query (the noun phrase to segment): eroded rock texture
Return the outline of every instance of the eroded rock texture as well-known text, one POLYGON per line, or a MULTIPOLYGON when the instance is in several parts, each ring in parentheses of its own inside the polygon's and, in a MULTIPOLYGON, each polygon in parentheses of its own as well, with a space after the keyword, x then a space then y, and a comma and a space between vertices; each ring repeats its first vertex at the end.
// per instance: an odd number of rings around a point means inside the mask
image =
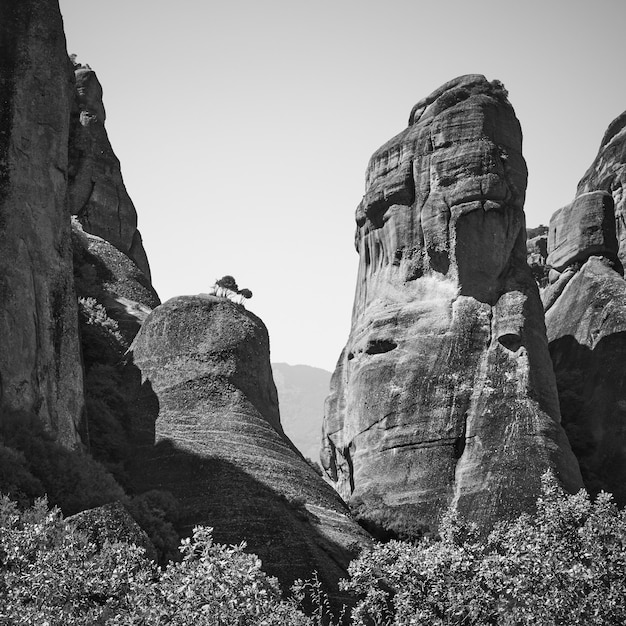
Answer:
POLYGON ((523 210, 527 173, 521 150, 521 131, 502 84, 472 74, 447 83, 414 107, 407 128, 379 149, 370 160, 366 176, 366 193, 356 212, 359 267, 350 336, 333 375, 324 424, 322 463, 340 493, 371 528, 415 536, 423 527, 432 528, 449 504, 485 528, 500 517, 531 508, 538 492, 540 475, 551 467, 569 491, 581 487, 579 469, 560 424, 558 402, 537 286, 526 262, 526 235, 523 210))
POLYGON ((76 93, 71 116, 69 183, 70 211, 77 216, 85 231, 100 237, 109 242, 134 261, 148 279, 150 279, 150 269, 137 226, 137 214, 123 182, 119 161, 112 149, 105 127, 105 112, 102 99, 102 88, 95 73, 88 67, 78 65, 75 70, 76 82, 76 93))
POLYGON ((72 240, 75 278, 78 293, 82 296, 93 297, 106 308, 108 315, 117 322, 126 341, 130 344, 150 311, 161 303, 159 298, 147 277, 132 260, 104 239, 85 232, 79 222, 73 217, 72 226, 72 240))
POLYGON ((217 541, 234 544, 245 538, 251 550, 260 555, 265 569, 287 584, 299 577, 308 577, 315 568, 323 580, 333 587, 344 574, 354 545, 367 543, 367 535, 348 517, 347 510, 335 492, 314 472, 283 433, 269 359, 269 343, 266 328, 258 317, 226 299, 205 295, 177 297, 156 308, 147 318, 130 349, 141 389, 135 406, 141 419, 134 426, 139 451, 134 475, 138 489, 163 488, 173 492, 181 503, 181 523, 188 532, 195 524, 213 525, 217 541))
POLYGON ((78 440, 77 430, 83 407, 82 374, 78 339, 76 299, 73 284, 69 213, 67 207, 67 179, 69 114, 73 92, 72 68, 67 56, 58 3, 53 0, 6 0, 0 4, 0 423, 10 415, 33 414, 66 445, 74 445, 78 440))
POLYGON ((556 212, 551 219, 548 241, 548 263, 552 265, 549 286, 542 295, 546 312, 546 327, 557 381, 563 424, 579 461, 585 485, 593 494, 603 489, 614 494, 622 506, 626 501, 626 282, 622 276, 625 247, 623 182, 626 178, 626 113, 609 125, 596 160, 579 184, 577 196, 572 203, 556 212))
POLYGON ((587 192, 603 191, 609 193, 613 198, 615 209, 615 219, 620 260, 623 266, 626 261, 626 195, 624 191, 626 184, 626 112, 624 112, 610 124, 602 140, 598 154, 592 164, 578 184, 577 197, 587 192))

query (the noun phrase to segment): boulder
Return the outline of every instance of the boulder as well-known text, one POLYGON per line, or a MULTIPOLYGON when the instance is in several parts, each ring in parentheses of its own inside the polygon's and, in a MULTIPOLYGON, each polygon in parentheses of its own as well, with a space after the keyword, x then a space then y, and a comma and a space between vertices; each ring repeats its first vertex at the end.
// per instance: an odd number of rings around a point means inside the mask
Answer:
POLYGON ((548 239, 549 254, 547 260, 548 265, 560 272, 570 265, 579 262, 584 262, 590 255, 598 255, 617 260, 618 248, 616 233, 613 197, 609 193, 602 191, 593 191, 578 195, 572 203, 555 212, 550 220, 548 239))
POLYGON ((156 561, 157 556, 156 549, 146 533, 134 520, 124 505, 119 502, 115 502, 84 511, 67 518, 65 521, 68 526, 84 534, 88 540, 100 548, 106 543, 116 543, 121 542, 135 545, 144 549, 147 558, 156 561))
POLYGON ((58 2, 51 0, 7 0, 0 4, 0 222, 0 424, 12 417, 34 415, 60 442, 70 447, 78 444, 78 430, 83 410, 83 386, 77 323, 77 306, 73 282, 70 222, 67 199, 69 113, 73 94, 73 71, 66 52, 66 45, 58 2))
POLYGON ((87 66, 77 65, 75 69, 76 83, 75 97, 72 108, 69 147, 69 201, 71 214, 76 216, 86 231, 107 241, 133 260, 146 277, 150 280, 150 269, 140 234, 137 228, 137 214, 124 184, 119 161, 112 149, 105 127, 105 114, 102 98, 102 88, 95 73, 87 66))
POLYGON ((374 153, 366 172, 366 193, 356 212, 359 265, 350 336, 334 372, 324 418, 322 463, 330 479, 364 525, 382 535, 415 536, 436 526, 443 512, 450 506, 486 529, 499 519, 531 509, 539 491, 541 474, 551 467, 567 489, 574 492, 582 485, 579 469, 562 428, 537 285, 528 266, 523 208, 527 174, 521 151, 521 130, 502 84, 472 74, 452 80, 414 106, 407 128, 374 153))
POLYGON ((336 589, 337 581, 346 575, 346 568, 358 545, 368 545, 368 535, 349 517, 347 508, 333 489, 310 466, 283 433, 269 358, 268 332, 260 319, 229 299, 206 295, 173 298, 150 312, 131 347, 132 361, 127 368, 137 376, 136 420, 134 424, 137 466, 132 471, 136 490, 165 489, 175 494, 181 504, 180 521, 187 534, 197 524, 213 526, 216 540, 225 544, 246 541, 250 550, 262 558, 264 569, 287 585, 297 578, 308 578, 315 569, 326 584, 336 589))

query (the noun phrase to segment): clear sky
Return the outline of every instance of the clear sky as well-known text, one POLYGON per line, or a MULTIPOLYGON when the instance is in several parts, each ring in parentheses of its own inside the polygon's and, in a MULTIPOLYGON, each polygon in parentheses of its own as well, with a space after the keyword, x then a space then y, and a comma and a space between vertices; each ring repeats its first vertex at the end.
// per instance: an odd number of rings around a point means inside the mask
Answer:
POLYGON ((609 122, 626 109, 625 47, 626 0, 221 0, 60 0, 69 51, 97 72, 103 87, 109 137, 121 163, 126 186, 135 204, 155 286, 162 300, 178 295, 207 292, 215 279, 229 273, 255 294, 246 306, 264 320, 270 333, 272 360, 306 364, 332 370, 348 335, 358 259, 354 248, 354 211, 364 192, 364 171, 372 151, 405 127, 412 105, 449 79, 472 72, 503 81, 522 125, 529 178, 526 208, 528 226, 548 223, 551 213, 571 200, 578 181, 592 161, 609 122))

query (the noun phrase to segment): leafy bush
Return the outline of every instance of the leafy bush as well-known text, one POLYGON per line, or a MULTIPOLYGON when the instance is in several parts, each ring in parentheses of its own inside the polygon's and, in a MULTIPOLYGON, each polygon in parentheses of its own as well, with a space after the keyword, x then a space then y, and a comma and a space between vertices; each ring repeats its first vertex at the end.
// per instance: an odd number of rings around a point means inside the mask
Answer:
POLYGON ((255 556, 244 551, 245 545, 225 546, 213 542, 210 528, 196 527, 192 538, 183 540, 180 548, 183 555, 182 563, 170 564, 157 581, 140 580, 130 586, 128 608, 109 623, 119 626, 132 626, 142 624, 158 625, 163 624, 185 626, 189 624, 200 626, 255 624, 271 626, 308 625, 313 623, 290 602, 283 601, 277 580, 264 574, 261 569, 261 561, 255 556))
POLYGON ((152 490, 128 499, 125 504, 133 518, 146 533, 157 550, 159 564, 163 565, 172 560, 178 560, 179 554, 177 548, 180 538, 174 526, 178 516, 179 504, 175 497, 169 492, 158 490, 152 490))
POLYGON ((121 609, 127 600, 127 591, 132 580, 151 578, 153 573, 151 564, 144 558, 142 549, 122 543, 106 544, 100 549, 65 525, 59 508, 48 510, 47 502, 40 498, 32 508, 22 511, 5 496, 0 496, 0 624, 33 624, 53 626, 70 626, 103 623, 103 619, 121 609))
POLYGON ((183 560, 162 570, 154 567, 145 557, 141 548, 122 543, 106 543, 99 549, 83 535, 64 523, 59 509, 49 510, 45 500, 39 499, 32 508, 22 511, 5 496, 0 496, 0 624, 46 624, 50 626, 85 626, 95 624, 125 626, 151 624, 211 626, 217 625, 312 626, 316 623, 304 615, 293 602, 282 600, 278 582, 261 571, 261 561, 254 555, 244 552, 245 544, 227 547, 213 542, 211 529, 199 527, 194 530, 193 538, 184 540, 181 545, 183 560))
POLYGON ((602 493, 593 503, 584 491, 570 497, 562 491, 553 475, 548 473, 543 478, 536 516, 523 515, 517 520, 500 523, 485 541, 475 529, 449 513, 441 523, 439 540, 426 538, 416 545, 394 541, 366 552, 350 565, 351 580, 344 583, 344 588, 360 597, 353 614, 354 624, 390 624, 461 625, 495 624, 510 625, 539 624, 546 626, 561 624, 586 625, 626 624, 626 514, 619 510, 609 495, 602 493))
POLYGON ((123 354, 128 347, 119 331, 118 323, 109 317, 104 306, 93 297, 82 298, 78 299, 79 307, 79 322, 82 351, 87 372, 93 363, 103 363, 113 365, 120 361, 123 354))

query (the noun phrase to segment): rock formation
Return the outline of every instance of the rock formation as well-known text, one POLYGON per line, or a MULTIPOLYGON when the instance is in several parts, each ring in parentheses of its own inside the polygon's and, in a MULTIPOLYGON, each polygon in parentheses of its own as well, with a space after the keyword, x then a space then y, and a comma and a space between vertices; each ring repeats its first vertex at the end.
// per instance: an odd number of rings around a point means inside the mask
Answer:
POLYGON ((33 414, 66 445, 76 445, 83 406, 82 376, 78 336, 76 299, 73 284, 70 222, 67 199, 69 113, 73 94, 72 68, 67 56, 58 2, 46 0, 7 0, 0 5, 0 424, 8 414, 33 414))
POLYGON ((131 348, 133 363, 128 366, 142 376, 136 407, 141 420, 134 424, 139 452, 134 476, 138 489, 163 488, 175 493, 181 504, 182 526, 188 532, 196 524, 212 525, 217 542, 236 543, 245 538, 250 550, 260 555, 265 570, 287 584, 299 577, 307 577, 317 568, 321 578, 332 586, 344 575, 354 545, 367 543, 367 536, 348 516, 347 509, 335 493, 306 462, 283 433, 269 359, 269 343, 266 329, 260 319, 227 299, 204 295, 178 297, 160 305, 147 317, 131 348))
POLYGON ((626 421, 626 282, 623 277, 626 232, 624 228, 625 208, 622 186, 626 178, 626 114, 622 114, 610 125, 603 139, 598 156, 579 184, 577 195, 572 203, 556 212, 551 219, 548 240, 548 265, 552 266, 549 285, 542 295, 546 312, 546 327, 557 381, 563 424, 580 464, 586 488, 594 494, 603 489, 614 494, 620 505, 626 504, 626 437, 623 432, 626 421))
POLYGON ((75 69, 76 85, 76 94, 71 113, 71 129, 69 151, 69 196, 71 213, 77 216, 85 231, 98 236, 107 241, 134 261, 148 279, 150 279, 150 269, 137 226, 137 214, 123 182, 119 161, 113 151, 104 125, 105 112, 102 100, 102 88, 94 72, 87 66, 77 65, 75 69))
POLYGON ((610 124, 602 140, 598 154, 592 164, 578 184, 577 198, 588 192, 604 191, 612 196, 614 203, 614 210, 617 234, 619 259, 623 265, 626 260, 626 195, 624 191, 626 184, 626 112, 624 112, 610 124))
POLYGON ((568 490, 576 491, 581 485, 579 469, 560 424, 559 408, 537 287, 526 261, 526 235, 523 210, 527 173, 521 150, 521 130, 502 84, 471 74, 447 83, 413 107, 407 128, 375 152, 366 170, 366 193, 356 212, 359 265, 350 336, 333 376, 324 422, 322 462, 327 473, 361 520, 372 528, 412 536, 435 525, 444 510, 450 505, 486 528, 496 520, 532 507, 538 491, 540 475, 551 467, 568 490))
POLYGON ((141 325, 151 310, 161 303, 148 278, 131 259, 105 240, 85 232, 79 222, 73 217, 72 226, 72 243, 76 284, 79 295, 95 297, 106 309, 109 316, 117 322, 128 344, 132 342, 141 325))

